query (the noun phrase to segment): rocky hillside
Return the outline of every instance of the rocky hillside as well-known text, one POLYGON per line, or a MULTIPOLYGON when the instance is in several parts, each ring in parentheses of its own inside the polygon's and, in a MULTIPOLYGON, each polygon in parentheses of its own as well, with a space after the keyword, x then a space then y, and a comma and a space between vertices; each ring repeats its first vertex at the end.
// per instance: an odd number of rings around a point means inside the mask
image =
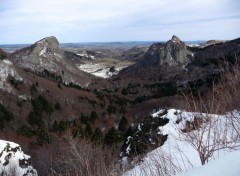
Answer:
POLYGON ((223 62, 224 60, 229 61, 232 63, 236 62, 235 58, 239 55, 240 51, 240 39, 236 39, 231 41, 218 43, 209 45, 205 47, 204 46, 192 47, 187 46, 177 37, 173 35, 172 39, 165 43, 158 43, 151 45, 148 51, 140 62, 121 71, 120 73, 120 77, 129 78, 139 78, 145 80, 166 81, 170 81, 177 82, 181 85, 185 83, 201 81, 202 82, 212 82, 210 81, 221 72, 219 67, 223 62))
POLYGON ((69 57, 73 57, 68 53, 64 52, 60 46, 58 40, 54 37, 48 37, 43 39, 28 47, 19 50, 11 54, 8 58, 15 64, 23 68, 38 74, 43 74, 47 73, 56 75, 60 79, 57 81, 61 81, 67 83, 74 82, 83 85, 89 84, 89 83, 93 77, 89 74, 85 73, 81 71, 74 65, 69 61, 69 57))
POLYGON ((136 61, 138 62, 139 61, 143 58, 144 54, 147 53, 147 52, 149 48, 149 46, 138 46, 134 47, 128 50, 123 52, 121 56, 121 59, 125 60, 136 61))
POLYGON ((1 140, 0 141, 0 171, 1 175, 7 176, 10 175, 15 176, 13 175, 24 176, 36 176, 38 175, 36 170, 31 166, 31 157, 23 153, 22 149, 21 148, 18 144, 12 142, 1 140))
MULTIPOLYGON (((54 136, 63 136, 67 134, 75 138, 86 138, 93 141, 98 141, 109 147, 116 147, 119 152, 122 145, 122 156, 130 157, 143 154, 148 150, 159 145, 163 145, 167 138, 166 134, 159 133, 159 126, 164 127, 172 119, 148 117, 150 111, 165 107, 181 108, 185 106, 183 98, 179 96, 179 91, 186 90, 190 87, 197 92, 201 86, 207 90, 211 90, 212 80, 221 73, 220 64, 226 59, 231 63, 235 63, 235 55, 239 54, 239 39, 217 44, 213 44, 206 47, 188 47, 178 37, 174 36, 165 43, 158 43, 151 45, 147 52, 143 50, 134 48, 123 57, 130 57, 125 61, 138 58, 136 64, 125 69, 111 78, 102 79, 90 75, 80 70, 86 63, 94 67, 94 73, 102 71, 99 67, 104 60, 109 72, 113 75, 118 71, 116 65, 120 67, 119 59, 107 58, 91 58, 95 53, 75 53, 63 50, 55 37, 45 38, 28 47, 22 49, 10 54, 4 59, 0 60, 0 94, 1 98, 0 105, 0 138, 7 140, 13 140, 22 145, 26 143, 24 147, 32 156, 37 158, 37 163, 43 163, 42 158, 50 162, 52 156, 46 152, 43 157, 41 149, 56 142, 54 136), (140 138, 146 144, 137 145, 140 138)), ((44 169, 49 166, 44 165, 35 165, 39 175, 47 175, 49 171, 44 169)))
POLYGON ((121 75, 133 76, 134 75, 142 77, 147 77, 161 74, 162 71, 167 69, 168 70, 174 68, 181 69, 181 66, 185 65, 190 61, 192 57, 192 52, 188 51, 186 46, 185 43, 180 40, 177 36, 173 35, 171 40, 165 43, 156 43, 150 46, 149 50, 148 51, 140 62, 128 68, 124 69, 121 73, 121 75))

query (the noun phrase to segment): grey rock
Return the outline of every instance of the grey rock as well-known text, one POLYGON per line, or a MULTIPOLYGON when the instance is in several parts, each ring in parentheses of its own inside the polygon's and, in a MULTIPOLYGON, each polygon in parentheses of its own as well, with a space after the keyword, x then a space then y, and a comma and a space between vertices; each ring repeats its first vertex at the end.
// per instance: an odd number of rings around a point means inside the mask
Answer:
POLYGON ((125 69, 120 72, 120 75, 125 76, 132 76, 136 77, 136 75, 137 75, 142 78, 152 76, 157 77, 161 76, 165 77, 169 77, 172 73, 170 73, 177 70, 181 70, 183 66, 187 64, 191 59, 191 54, 187 49, 187 47, 184 42, 181 41, 179 37, 173 35, 171 40, 170 40, 165 43, 156 43, 150 46, 149 50, 148 51, 144 56, 142 60, 136 64, 125 69), (165 75, 167 76, 162 76, 165 75))
MULTIPOLYGON (((11 54, 7 57, 15 64, 21 67, 30 71, 41 75, 47 72, 47 77, 54 75, 59 78, 54 81, 61 81, 67 83, 73 82, 77 84, 83 85, 87 85, 91 81, 93 76, 81 71, 77 66, 70 61, 78 56, 72 54, 67 53, 61 48, 57 39, 53 37, 48 37, 41 40, 28 47, 18 50, 11 54)), ((55 80, 54 76, 53 76, 49 78, 55 80)))
POLYGON ((170 40, 165 44, 160 43, 154 44, 151 46, 146 56, 146 59, 148 59, 150 63, 160 65, 168 65, 168 66, 184 64, 188 62, 187 51, 187 49, 185 43, 180 40, 180 38, 179 38, 174 35, 173 36, 171 40, 170 40))

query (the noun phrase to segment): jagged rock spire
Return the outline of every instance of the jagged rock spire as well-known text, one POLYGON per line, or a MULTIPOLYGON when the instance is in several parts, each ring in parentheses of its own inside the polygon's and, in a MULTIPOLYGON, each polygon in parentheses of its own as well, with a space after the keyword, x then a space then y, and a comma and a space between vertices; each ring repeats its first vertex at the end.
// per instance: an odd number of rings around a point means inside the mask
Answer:
POLYGON ((180 38, 175 35, 173 35, 171 41, 174 42, 180 42, 181 41, 180 38))

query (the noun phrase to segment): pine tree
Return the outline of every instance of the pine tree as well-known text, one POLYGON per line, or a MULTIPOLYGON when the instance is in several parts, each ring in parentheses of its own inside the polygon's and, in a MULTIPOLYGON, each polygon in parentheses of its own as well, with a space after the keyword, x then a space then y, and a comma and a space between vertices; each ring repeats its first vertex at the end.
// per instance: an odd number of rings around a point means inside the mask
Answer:
POLYGON ((124 116, 123 116, 120 121, 119 123, 118 130, 123 131, 125 131, 127 127, 128 121, 126 117, 124 116))
POLYGON ((105 136, 104 140, 105 144, 110 145, 114 144, 115 143, 121 142, 122 141, 122 137, 120 133, 115 129, 117 128, 112 127, 105 136))

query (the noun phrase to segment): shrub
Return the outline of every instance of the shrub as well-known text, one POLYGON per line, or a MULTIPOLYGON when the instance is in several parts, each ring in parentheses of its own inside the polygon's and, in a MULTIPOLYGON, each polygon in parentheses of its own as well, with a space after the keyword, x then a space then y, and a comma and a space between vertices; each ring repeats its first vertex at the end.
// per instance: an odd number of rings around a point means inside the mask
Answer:
POLYGON ((43 121, 41 116, 36 113, 35 111, 31 111, 28 117, 28 121, 30 125, 35 125, 39 127, 43 125, 43 121))
POLYGON ((7 121, 8 122, 12 120, 13 120, 13 116, 11 112, 9 112, 1 103, 0 105, 0 117, 4 119, 3 120, 7 121))
POLYGON ((94 111, 92 111, 90 117, 90 121, 93 122, 98 118, 98 114, 94 111))
POLYGON ((49 133, 48 132, 46 128, 40 128, 36 130, 37 142, 38 145, 49 144, 51 142, 51 138, 49 133))
POLYGON ((61 104, 60 106, 59 102, 57 102, 54 107, 55 107, 55 110, 59 111, 61 108, 61 104))
POLYGON ((115 111, 117 111, 115 106, 111 105, 109 105, 107 111, 108 109, 108 114, 113 114, 117 112, 115 111))
POLYGON ((17 131, 18 134, 25 136, 30 137, 34 135, 35 135, 35 131, 33 130, 29 127, 25 125, 22 125, 17 131))
POLYGON ((52 109, 51 103, 49 103, 47 99, 41 95, 40 95, 34 100, 32 100, 32 104, 34 108, 34 110, 37 114, 41 115, 43 113, 41 112, 46 112, 47 114, 51 114, 53 111, 53 107, 52 109))
POLYGON ((117 161, 117 156, 112 154, 115 153, 110 149, 102 146, 92 142, 88 140, 78 138, 74 139, 68 136, 61 140, 58 144, 58 149, 57 158, 52 169, 56 173, 53 175, 68 175, 91 176, 102 176, 113 175, 113 171, 115 170, 115 164, 117 161))

